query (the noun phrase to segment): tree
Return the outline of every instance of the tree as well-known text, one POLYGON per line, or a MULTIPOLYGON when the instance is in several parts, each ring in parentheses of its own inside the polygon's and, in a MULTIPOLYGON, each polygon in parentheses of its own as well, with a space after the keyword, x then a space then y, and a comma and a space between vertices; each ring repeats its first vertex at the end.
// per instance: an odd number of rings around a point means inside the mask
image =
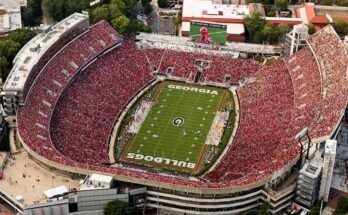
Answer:
POLYGON ((104 215, 128 215, 130 214, 129 207, 127 202, 125 202, 118 200, 115 200, 108 202, 104 208, 104 215))
MULTIPOLYGON (((117 6, 117 7, 121 12, 126 13, 128 8, 130 7, 124 2, 126 1, 122 0, 112 0, 111 3, 111 5, 117 6)), ((134 5, 129 6, 131 7, 134 5)))
POLYGON ((150 4, 151 0, 141 0, 141 3, 144 8, 147 4, 150 4))
POLYGON ((264 38, 264 36, 262 32, 256 32, 252 40, 253 43, 260 44, 263 42, 264 38))
POLYGON ((4 39, 6 40, 1 41, 0 46, 0 56, 4 56, 11 62, 12 60, 20 49, 21 48, 21 44, 12 40, 8 39, 4 39))
POLYGON ((144 9, 144 13, 148 15, 153 11, 153 9, 151 5, 151 3, 150 5, 149 3, 145 5, 144 9))
POLYGON ((125 34, 129 36, 132 36, 139 32, 151 32, 151 29, 147 26, 140 20, 132 19, 131 21, 130 19, 129 25, 127 27, 125 34))
POLYGON ((280 35, 280 36, 288 32, 290 28, 288 24, 284 23, 281 23, 277 25, 277 30, 280 35))
POLYGON ((283 11, 288 10, 288 0, 275 0, 275 4, 279 10, 283 11))
POLYGON ((158 2, 157 2, 159 7, 162 8, 168 7, 167 6, 167 0, 158 0, 158 2))
POLYGON ((311 35, 315 33, 315 28, 314 24, 310 23, 307 25, 308 29, 308 34, 311 35))
POLYGON ((331 6, 333 4, 333 0, 321 0, 320 3, 320 4, 325 5, 331 6))
POLYGON ((335 19, 334 22, 334 27, 336 31, 338 34, 343 36, 348 34, 348 23, 344 21, 343 21, 340 19, 335 19))
MULTIPOLYGON (((249 32, 250 38, 252 41, 256 41, 255 40, 254 36, 256 32, 261 32, 265 25, 265 21, 261 16, 259 13, 254 13, 252 16, 248 15, 245 19, 245 25, 248 32, 249 32)), ((259 33, 258 36, 259 37, 260 37, 259 33)))
POLYGON ((0 41, 0 70, 2 77, 3 81, 5 81, 10 71, 12 66, 12 62, 14 58, 17 54, 20 49, 31 39, 36 35, 34 32, 26 29, 17 29, 9 34, 9 36, 5 39, 0 41))
POLYGON ((89 5, 90 1, 88 0, 68 0, 70 1, 62 0, 44 0, 44 4, 46 7, 51 17, 57 21, 59 21, 76 12, 80 12, 89 8, 89 5))
POLYGON ((118 33, 122 34, 126 31, 128 26, 130 22, 128 18, 126 16, 122 15, 123 16, 120 16, 112 20, 112 23, 111 23, 113 27, 117 32, 118 30, 118 33))
POLYGON ((26 7, 22 7, 21 10, 22 21, 25 27, 26 26, 36 26, 40 24, 42 19, 42 13, 41 0, 29 0, 27 1, 27 5, 26 7))
POLYGON ((287 24, 277 24, 279 25, 271 24, 266 24, 263 30, 262 31, 263 36, 264 34, 264 39, 271 43, 278 42, 279 38, 283 35, 289 31, 289 25, 287 24))
POLYGON ((275 6, 271 6, 268 11, 267 13, 267 17, 276 17, 276 7, 275 6))
POLYGON ((14 58, 20 49, 21 47, 20 43, 14 41, 12 40, 6 39, 0 42, 0 68, 1 72, 2 80, 5 81, 7 77, 12 66, 12 62, 14 58))
POLYGON ((16 30, 11 32, 7 38, 7 39, 12 40, 19 43, 22 47, 23 46, 30 40, 34 37, 36 36, 36 34, 35 32, 28 29, 16 29, 16 30))
POLYGON ((93 23, 96 23, 102 20, 110 21, 109 20, 109 7, 107 5, 103 5, 101 6, 96 8, 92 11, 91 15, 91 19, 93 23))
POLYGON ((338 6, 348 6, 348 0, 337 0, 336 3, 338 6))
POLYGON ((120 16, 124 15, 124 14, 117 4, 109 4, 108 8, 109 6, 109 10, 110 18, 112 20, 120 16))
POLYGON ((345 215, 347 213, 348 209, 348 198, 341 196, 339 199, 339 200, 338 204, 334 213, 334 215, 345 215))
POLYGON ((11 66, 10 62, 8 62, 7 58, 3 56, 1 57, 0 58, 0 72, 2 76, 2 80, 5 81, 10 71, 10 64, 11 66))

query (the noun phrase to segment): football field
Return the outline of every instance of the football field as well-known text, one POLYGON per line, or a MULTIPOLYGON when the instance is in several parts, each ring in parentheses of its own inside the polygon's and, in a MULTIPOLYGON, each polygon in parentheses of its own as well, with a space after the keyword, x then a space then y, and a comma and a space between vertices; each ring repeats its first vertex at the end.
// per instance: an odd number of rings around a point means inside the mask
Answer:
POLYGON ((218 88, 187 84, 178 82, 161 82, 159 94, 155 96, 155 102, 140 128, 139 132, 135 134, 125 149, 122 158, 124 160, 153 167, 163 168, 180 172, 195 172, 202 161, 206 147, 206 139, 212 125, 217 110, 218 110, 227 94, 228 90, 218 88))

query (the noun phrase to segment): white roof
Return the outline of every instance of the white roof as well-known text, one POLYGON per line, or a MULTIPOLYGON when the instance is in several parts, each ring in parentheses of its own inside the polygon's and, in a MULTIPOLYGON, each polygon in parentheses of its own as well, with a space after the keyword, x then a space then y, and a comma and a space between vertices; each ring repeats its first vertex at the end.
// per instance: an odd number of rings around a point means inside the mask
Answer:
POLYGON ((242 24, 227 24, 227 34, 241 34, 245 33, 244 25, 242 24))
POLYGON ((57 187, 44 191, 45 196, 48 198, 52 198, 54 196, 63 194, 69 192, 69 191, 65 185, 63 185, 58 187, 57 187))
POLYGON ((52 27, 47 33, 42 33, 37 35, 24 46, 18 53, 15 58, 13 62, 14 65, 8 77, 5 82, 3 87, 4 91, 22 91, 26 80, 30 71, 31 71, 33 67, 47 50, 53 44, 60 38, 60 36, 73 27, 77 24, 86 19, 88 19, 88 15, 77 13, 75 13, 60 22, 52 27))
POLYGON ((0 9, 5 10, 6 12, 5 14, 1 15, 0 16, 0 32, 5 32, 5 33, 13 30, 18 29, 22 27, 21 14, 19 6, 18 8, 5 9, 0 7, 0 9))
POLYGON ((0 3, 0 9, 1 7, 6 8, 16 8, 22 6, 26 6, 27 4, 27 0, 1 0, 0 3))
POLYGON ((182 22, 182 31, 190 31, 190 22, 182 22))
POLYGON ((113 179, 113 177, 111 176, 102 175, 98 174, 91 174, 91 177, 90 175, 89 181, 94 181, 106 183, 111 183, 113 179))
POLYGON ((221 4, 216 4, 211 1, 213 0, 184 0, 183 5, 183 17, 196 17, 202 18, 200 17, 208 18, 214 18, 218 17, 225 18, 235 18, 242 19, 244 16, 249 15, 249 9, 248 5, 243 5, 221 4), (203 11, 205 11, 209 14, 203 15, 203 11), (218 15, 219 11, 223 13, 223 15, 218 15))
POLYGON ((14 198, 18 201, 19 201, 23 200, 23 196, 21 195, 19 195, 14 198))

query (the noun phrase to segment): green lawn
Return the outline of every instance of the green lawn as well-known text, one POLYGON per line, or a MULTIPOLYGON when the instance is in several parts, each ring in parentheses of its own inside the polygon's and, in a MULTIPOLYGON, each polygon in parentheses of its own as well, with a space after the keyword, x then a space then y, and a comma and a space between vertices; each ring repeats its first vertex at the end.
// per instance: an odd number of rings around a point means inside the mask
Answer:
MULTIPOLYGON (((213 41, 218 42, 222 45, 225 45, 226 41, 226 29, 222 28, 212 27, 208 27, 208 32, 210 36, 213 41)), ((200 32, 200 28, 203 26, 191 24, 190 27, 190 35, 195 41, 199 39, 200 39, 201 34, 200 32)))
POLYGON ((180 172, 193 172, 197 166, 203 153, 206 139, 216 113, 222 100, 224 94, 228 92, 227 90, 218 88, 194 85, 176 82, 164 82, 156 103, 152 108, 141 127, 139 131, 126 149, 123 157, 128 161, 144 164, 148 166, 168 169, 180 172), (191 87, 208 90, 211 92, 215 91, 218 95, 207 93, 197 92, 189 90, 170 88, 174 86, 191 87), (177 118, 181 118, 177 121, 179 125, 175 125, 174 120, 177 118), (183 119, 183 124, 181 125, 180 119, 183 119))

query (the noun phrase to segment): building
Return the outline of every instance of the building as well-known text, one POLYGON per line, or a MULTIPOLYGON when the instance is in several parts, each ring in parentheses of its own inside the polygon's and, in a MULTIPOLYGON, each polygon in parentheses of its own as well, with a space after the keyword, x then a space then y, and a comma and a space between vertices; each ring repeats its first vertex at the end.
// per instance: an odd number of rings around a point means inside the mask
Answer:
POLYGON ((316 30, 318 30, 337 19, 348 22, 348 18, 347 16, 348 10, 346 7, 332 6, 333 7, 328 6, 316 5, 313 3, 305 3, 303 7, 299 7, 295 9, 296 17, 297 17, 302 19, 304 24, 312 24, 315 26, 316 30))
POLYGON ((309 208, 312 207, 317 200, 318 199, 320 184, 322 169, 323 165, 321 161, 322 160, 312 160, 308 162, 307 162, 300 171, 298 180, 297 185, 297 194, 296 201, 302 205, 309 208))
POLYGON ((9 32, 17 29, 22 28, 21 13, 20 8, 1 8, 0 6, 0 36, 5 34, 9 32))
POLYGON ((328 201, 329 193, 330 190, 333 173, 335 163, 336 153, 337 140, 327 140, 325 146, 324 153, 323 170, 320 189, 319 196, 319 198, 322 199, 326 202, 328 201))
POLYGON ((80 183, 80 189, 82 190, 101 189, 108 189, 112 188, 113 182, 113 178, 110 176, 103 175, 97 174, 89 174, 91 175, 87 175, 85 179, 80 183))
POLYGON ((4 0, 0 2, 0 36, 5 35, 9 32, 17 29, 22 28, 21 11, 20 7, 25 6, 26 6, 26 0, 4 0))
POLYGON ((227 33, 226 37, 227 41, 244 42, 245 40, 244 18, 247 16, 257 12, 264 16, 267 23, 277 24, 282 23, 293 25, 302 23, 302 19, 294 17, 289 18, 277 17, 265 17, 265 9, 263 5, 261 4, 250 3, 249 5, 243 5, 237 2, 231 1, 200 0, 185 0, 183 4, 182 25, 182 36, 189 36, 192 22, 218 23, 220 24, 227 25, 227 33))

